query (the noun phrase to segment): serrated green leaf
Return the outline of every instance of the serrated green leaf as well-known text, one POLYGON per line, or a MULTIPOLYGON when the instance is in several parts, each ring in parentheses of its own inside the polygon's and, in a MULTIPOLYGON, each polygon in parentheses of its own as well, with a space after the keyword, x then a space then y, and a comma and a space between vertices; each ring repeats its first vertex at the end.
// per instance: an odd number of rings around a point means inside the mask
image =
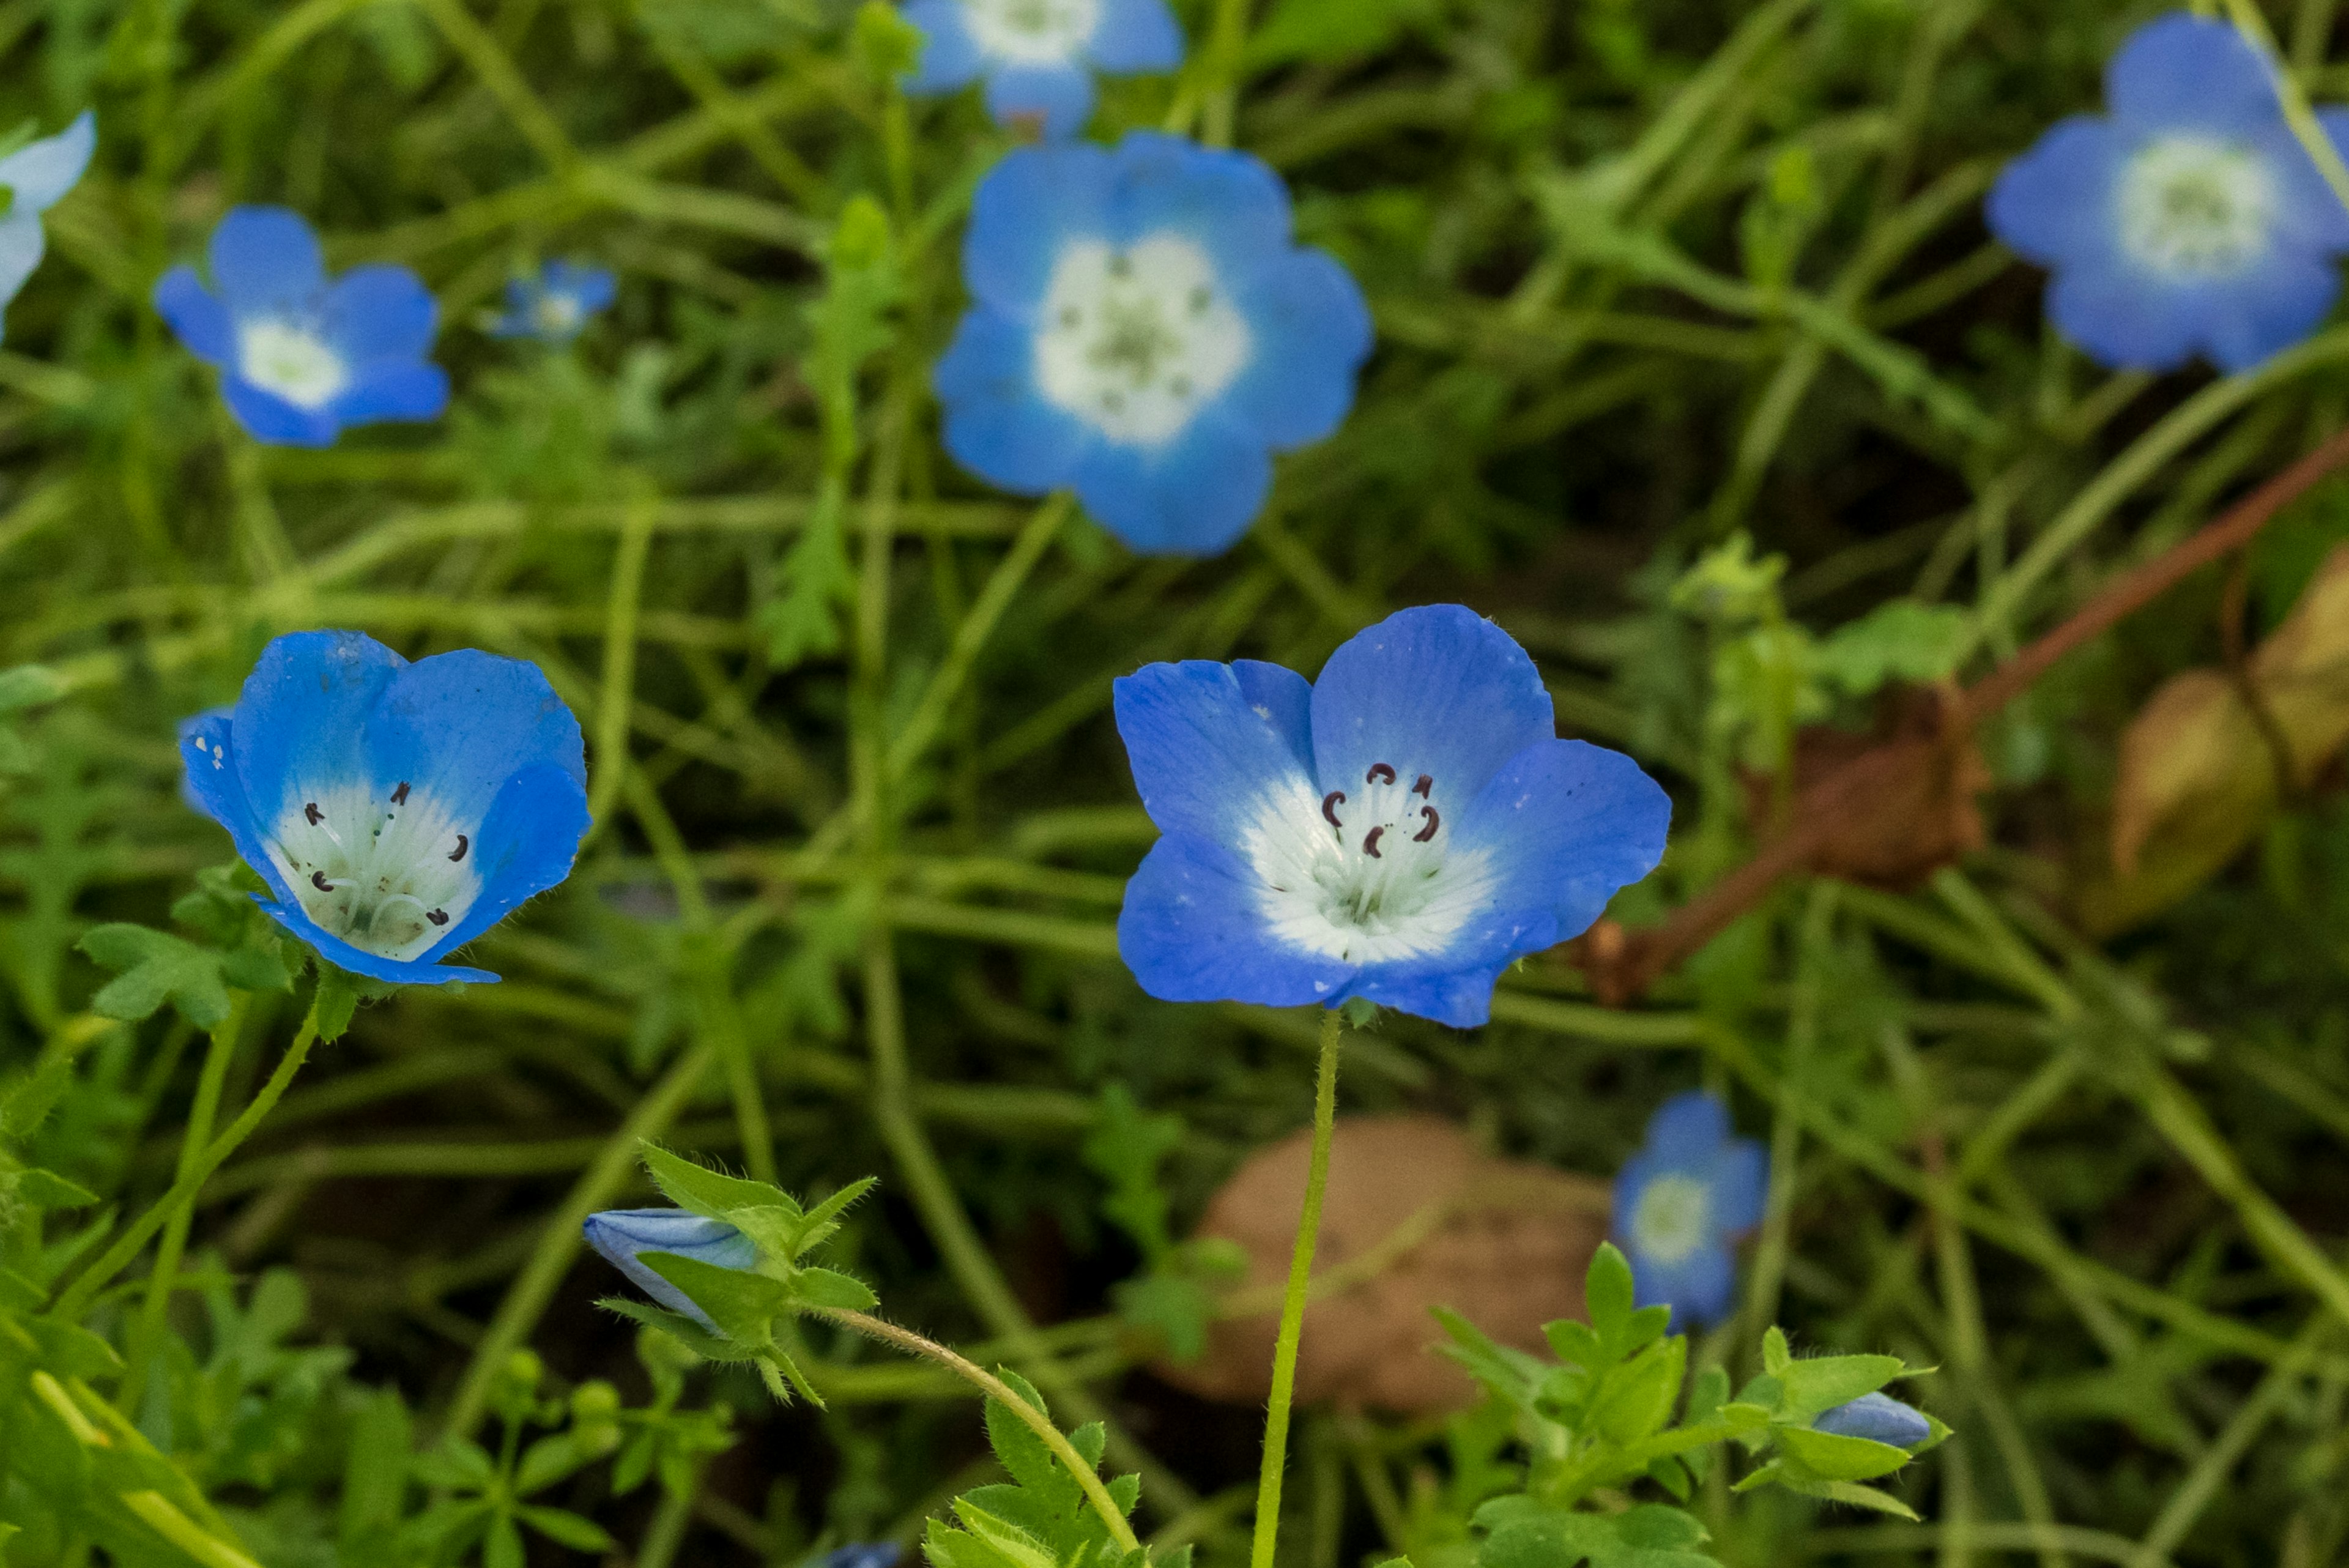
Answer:
POLYGON ((1022 1529, 973 1504, 968 1497, 956 1500, 953 1510, 964 1525, 1002 1560, 1019 1568, 1058 1568, 1057 1559, 1050 1549, 1022 1529))
POLYGON ((709 1219, 724 1219, 735 1210, 782 1209, 795 1216, 800 1213, 798 1203, 776 1186, 715 1172, 648 1142, 641 1145, 641 1158, 657 1188, 675 1204, 709 1219))
POLYGON ((196 1027, 210 1030, 227 1019, 231 1003, 222 972, 223 954, 153 929, 124 922, 98 926, 85 933, 76 946, 100 966, 120 971, 92 998, 91 1009, 102 1016, 127 1022, 145 1020, 169 1002, 196 1027))

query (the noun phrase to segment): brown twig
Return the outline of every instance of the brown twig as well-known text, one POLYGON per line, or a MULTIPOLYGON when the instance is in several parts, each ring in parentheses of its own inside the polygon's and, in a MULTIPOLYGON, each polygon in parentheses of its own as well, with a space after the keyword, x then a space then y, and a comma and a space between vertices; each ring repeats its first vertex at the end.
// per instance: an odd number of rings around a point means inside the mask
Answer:
POLYGON ((1909 829, 1923 827, 1931 810, 1967 809, 1979 784, 1968 773, 1973 734, 1982 722, 2026 691, 2059 661, 2203 567, 2248 545, 2282 510, 2349 462, 2349 430, 2333 436, 2230 508, 2223 516, 2159 556, 2112 581, 2072 616, 1972 687, 1944 698, 1929 733, 1901 735, 1868 750, 1799 793, 1795 821, 1763 844, 1752 859, 1676 910, 1661 926, 1640 931, 1596 930, 1577 948, 1599 1000, 1619 1006, 1637 996, 1764 898, 1782 877, 1804 870, 1819 870, 1839 843, 1888 842, 1909 829))

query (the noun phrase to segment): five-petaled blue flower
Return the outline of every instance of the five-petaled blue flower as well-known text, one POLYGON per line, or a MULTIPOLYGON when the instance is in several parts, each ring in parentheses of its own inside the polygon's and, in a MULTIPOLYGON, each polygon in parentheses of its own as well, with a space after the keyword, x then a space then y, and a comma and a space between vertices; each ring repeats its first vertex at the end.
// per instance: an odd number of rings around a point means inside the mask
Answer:
POLYGON ((732 1225, 675 1207, 603 1211, 591 1214, 584 1223, 584 1234, 590 1247, 662 1305, 688 1316, 715 1331, 713 1321, 680 1290, 638 1259, 639 1252, 671 1252, 719 1267, 740 1270, 752 1268, 759 1261, 758 1248, 749 1236, 732 1225))
POLYGON ((1173 70, 1183 62, 1184 36, 1164 0, 911 0, 901 15, 923 34, 922 54, 905 88, 916 95, 951 92, 984 77, 988 110, 999 123, 1037 122, 1047 138, 1075 135, 1090 118, 1094 102, 1093 73, 1126 75, 1173 70))
POLYGON ((504 311, 488 323, 487 331, 501 337, 533 337, 554 345, 568 342, 583 329, 591 317, 612 305, 616 294, 616 277, 609 270, 564 260, 548 261, 535 275, 511 279, 506 286, 504 311))
MULTIPOLYGON (((2230 372, 2249 367, 2307 336, 2325 317, 2339 288, 2334 256, 2349 247, 2349 216, 2283 119, 2271 65, 2230 26, 2177 13, 2141 26, 2107 64, 2107 118, 2079 114, 2061 121, 2002 173, 1986 203, 1994 234, 2021 255, 2052 270, 2046 312, 2064 337, 2107 367, 2157 370, 2176 368, 2199 352, 2230 372)), ((2319 118, 2337 146, 2349 132, 2349 112, 2328 109, 2319 118)))
POLYGON ((1868 1439, 1909 1449, 1930 1439, 1933 1429, 1925 1415, 1906 1404, 1879 1392, 1872 1392, 1826 1411, 1812 1423, 1814 1429, 1833 1435, 1868 1439))
POLYGON ((1649 874, 1663 852, 1670 806, 1663 791, 1625 755, 1556 736, 1552 701, 1530 658, 1498 627, 1457 605, 1402 610, 1339 648, 1316 681, 1261 661, 1156 663, 1114 683, 1115 714, 1144 806, 1164 834, 1128 886, 1119 925, 1120 951, 1146 992, 1164 1000, 1337 1004, 1355 997, 1462 1027, 1485 1023, 1498 973, 1518 957, 1578 935, 1619 888, 1649 874))
POLYGON ((12 301, 39 263, 45 252, 45 233, 40 217, 75 185, 85 171, 96 147, 95 117, 86 109, 62 133, 32 142, 0 161, 0 187, 8 192, 8 205, 0 219, 0 307, 12 301))
POLYGON ((589 821, 579 724, 535 665, 467 649, 410 662, 362 633, 318 630, 281 636, 264 650, 236 704, 189 719, 181 727, 186 798, 228 830, 240 855, 275 894, 257 899, 274 919, 338 968, 388 982, 494 981, 496 974, 440 963, 527 899, 565 879, 589 821))
POLYGON ((1138 551, 1208 556, 1226 548, 1252 522, 1271 483, 1270 453, 1321 440, 1344 418, 1372 335, 1361 289, 1330 255, 1293 243, 1288 196, 1276 174, 1254 157, 1136 131, 1113 149, 1072 145, 1018 150, 995 166, 977 191, 964 251, 964 280, 975 301, 936 372, 948 450, 967 467, 1003 489, 1030 495, 1071 486, 1095 518, 1138 551))
POLYGON ((175 266, 155 285, 154 306, 196 358, 221 369, 222 396, 240 424, 257 440, 271 445, 330 446, 346 426, 385 421, 422 421, 439 417, 449 400, 446 372, 425 358, 437 329, 437 304, 412 271, 391 264, 357 266, 329 284, 316 235, 297 214, 277 207, 239 206, 224 216, 209 239, 208 261, 215 293, 205 288, 191 266, 175 266))
POLYGON ((1728 1109, 1713 1096, 1700 1090, 1669 1099, 1649 1122, 1645 1146, 1623 1165, 1614 1189, 1614 1230, 1633 1265, 1639 1304, 1667 1304, 1700 1324, 1718 1321, 1730 1310, 1734 1282, 1733 1241, 1762 1220, 1768 1181, 1768 1158, 1760 1143, 1731 1137, 1728 1109))

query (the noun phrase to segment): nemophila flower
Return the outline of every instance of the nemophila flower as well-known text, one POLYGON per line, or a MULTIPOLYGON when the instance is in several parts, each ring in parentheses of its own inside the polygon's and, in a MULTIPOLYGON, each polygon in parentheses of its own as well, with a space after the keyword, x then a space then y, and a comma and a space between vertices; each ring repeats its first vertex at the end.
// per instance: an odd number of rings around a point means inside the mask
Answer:
POLYGON ((497 981, 497 975, 440 962, 527 899, 565 879, 588 823, 581 728, 535 665, 466 649, 412 662, 357 631, 311 631, 279 637, 264 649, 235 705, 191 718, 181 727, 186 798, 229 831, 240 855, 275 895, 257 899, 279 923, 342 970, 402 984, 497 981))
POLYGON ((358 265, 329 283, 316 236, 300 216, 279 207, 239 206, 223 217, 210 237, 207 254, 213 289, 208 290, 189 265, 172 267, 155 286, 154 306, 196 358, 221 369, 222 396, 238 421, 255 439, 269 444, 322 447, 332 444, 345 427, 379 421, 431 420, 444 411, 450 391, 445 371, 426 358, 437 327, 437 304, 412 271, 392 265, 358 265))
POLYGON ((964 250, 964 279, 975 301, 936 372, 948 449, 964 466, 1005 490, 1030 495, 1071 486, 1093 516, 1138 551, 1208 556, 1229 546, 1259 511, 1271 479, 1270 453, 1321 440, 1344 418, 1372 336, 1359 287, 1330 255, 1294 244, 1287 192, 1260 160, 1139 131, 1112 149, 1075 145, 1020 150, 1003 159, 978 188, 964 250))
POLYGON ((715 1331, 715 1324, 687 1295, 637 1258, 646 1251, 675 1253, 720 1267, 741 1270, 754 1267, 760 1260, 757 1247, 749 1236, 732 1225, 675 1207, 605 1211, 592 1214, 584 1223, 584 1234, 590 1247, 661 1305, 691 1317, 715 1331))
POLYGON ((921 54, 905 88, 916 95, 951 92, 984 78, 988 108, 998 123, 1035 122, 1048 138, 1071 136, 1081 130, 1094 106, 1093 74, 1125 75, 1174 70, 1183 62, 1184 36, 1164 0, 912 0, 900 14, 924 35, 921 54))
POLYGON ((1872 1392, 1826 1411, 1812 1423, 1813 1428, 1828 1434, 1869 1439, 1906 1449, 1927 1441, 1933 1428, 1921 1412, 1880 1392, 1872 1392))
MULTIPOLYGON (((2062 120, 2002 173, 1986 203, 1992 231, 2016 253, 2053 271, 2045 309, 2058 330, 2092 357, 2109 367, 2167 370, 2199 353, 2230 371, 2250 367, 2311 333, 2329 311, 2339 286, 2334 256, 2349 247, 2349 216, 2282 116, 2271 65, 2232 27, 2221 22, 2172 13, 2138 28, 2107 64, 2107 117, 2079 115, 2062 120)), ((2337 145, 2349 134, 2349 116, 2334 109, 2319 117, 2337 145)))
POLYGON ((1632 1262, 1640 1305, 1667 1304, 1700 1324, 1718 1320, 1730 1310, 1734 1282, 1733 1241, 1761 1221, 1768 1181, 1768 1158, 1760 1143, 1731 1137, 1727 1108, 1709 1093, 1691 1092, 1668 1100, 1650 1121, 1644 1147, 1624 1164, 1615 1185, 1613 1231, 1632 1262))
POLYGON ((894 1542, 854 1542, 841 1546, 825 1554, 820 1561, 821 1568, 894 1568, 902 1556, 901 1549, 894 1542))
POLYGON ((1164 1000, 1337 1004, 1354 997, 1463 1027, 1485 1022, 1497 974, 1518 957, 1577 935, 1597 918, 1614 891, 1652 870, 1663 849, 1670 805, 1661 789, 1625 755, 1556 737, 1552 702, 1530 658, 1500 628, 1460 606, 1404 609, 1340 646, 1314 683, 1282 667, 1255 661, 1156 663, 1114 683, 1115 715, 1144 805, 1164 834, 1128 886, 1119 925, 1120 951, 1145 991, 1164 1000))
POLYGON ((62 133, 32 142, 0 161, 0 187, 7 192, 5 213, 0 215, 0 308, 14 299, 45 254, 45 231, 40 218, 80 180, 94 152, 96 139, 94 115, 86 109, 62 133))
POLYGON ((616 277, 610 270, 563 260, 548 261, 536 275, 510 280, 505 290, 506 308, 486 326, 492 335, 505 337, 534 337, 552 344, 566 343, 579 333, 592 316, 610 306, 616 295, 616 277))

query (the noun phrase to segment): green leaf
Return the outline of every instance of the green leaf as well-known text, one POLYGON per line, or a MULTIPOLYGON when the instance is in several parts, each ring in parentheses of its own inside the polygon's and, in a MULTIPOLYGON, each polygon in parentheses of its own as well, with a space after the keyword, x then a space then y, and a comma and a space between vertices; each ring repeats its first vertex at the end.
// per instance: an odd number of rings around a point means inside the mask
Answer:
POLYGON ((543 1506, 524 1505, 515 1508, 515 1517, 539 1533, 575 1551, 596 1552, 612 1551, 617 1544, 610 1535, 593 1521, 564 1510, 543 1506))
POLYGON ((1661 1429, 1670 1416, 1684 1378, 1687 1341, 1676 1336, 1610 1373, 1585 1418, 1603 1437, 1620 1445, 1635 1442, 1661 1429))
POLYGON ((1784 1331, 1774 1325, 1765 1332, 1763 1344, 1763 1357, 1765 1375, 1781 1378, 1794 1361, 1784 1331))
POLYGON ((347 1557, 368 1539, 399 1522, 408 1477, 407 1459, 413 1446, 412 1425, 407 1407, 397 1390, 387 1388, 366 1401, 354 1418, 345 1460, 337 1536, 347 1557))
POLYGON ((1875 1479, 1896 1471, 1907 1464, 1910 1456, 1904 1449, 1872 1439, 1818 1431, 1804 1427, 1774 1426, 1770 1435, 1808 1476, 1829 1480, 1862 1480, 1875 1479))
POLYGON ((795 1259, 820 1245, 838 1231, 841 1215, 877 1184, 877 1178, 867 1177, 846 1184, 823 1199, 807 1209, 802 1220, 800 1233, 790 1254, 795 1259))
POLYGON ((1632 1271, 1624 1254, 1610 1242, 1602 1242, 1592 1258, 1586 1277, 1585 1303, 1589 1323, 1602 1347, 1602 1354, 1621 1355, 1620 1343, 1630 1336, 1634 1308, 1634 1282, 1632 1271))
POLYGON ((1178 1363, 1195 1362, 1205 1352, 1208 1329, 1215 1314, 1216 1300, 1198 1281, 1183 1275, 1152 1274, 1119 1282, 1112 1288, 1112 1299, 1121 1318, 1131 1326, 1160 1338, 1169 1356, 1178 1363))
POLYGON ((38 665, 21 665, 0 671, 0 714, 8 714, 57 701, 66 694, 65 681, 52 670, 38 665))
POLYGON ((1174 1247, 1167 1224, 1170 1202, 1159 1181, 1159 1168, 1165 1157, 1180 1145, 1185 1131, 1181 1116, 1170 1114, 1144 1115, 1125 1085, 1112 1082, 1102 1088, 1095 1123, 1080 1147, 1085 1166, 1106 1179, 1111 1189, 1100 1205, 1102 1214, 1136 1242, 1147 1269, 1158 1269, 1174 1247))
POLYGON ((127 1022, 145 1020, 169 1002, 196 1027, 210 1030, 227 1019, 231 1004, 222 971, 224 954, 141 925, 116 923, 94 927, 75 945, 101 967, 121 971, 96 993, 90 1007, 102 1016, 127 1022))
POLYGON ((1899 1357, 1882 1355, 1844 1355, 1792 1360, 1777 1374, 1782 1388, 1778 1415, 1806 1425, 1826 1411, 1878 1389, 1909 1371, 1899 1357))
POLYGON ((706 1314, 727 1337, 746 1346, 765 1349, 772 1345, 772 1320, 791 1308, 790 1286, 761 1274, 723 1267, 683 1255, 660 1251, 638 1253, 639 1261, 675 1285, 706 1314))
POLYGON ((725 1220, 732 1210, 781 1208, 796 1216, 801 1212, 795 1199, 771 1184, 728 1176, 704 1168, 648 1142, 641 1145, 641 1158, 654 1183, 673 1203, 707 1218, 725 1220))
POLYGON ((1971 624, 1971 612, 1950 605, 1928 605, 1909 597, 1886 601, 1864 616, 1839 628, 1814 645, 1813 657, 1818 672, 1851 696, 1863 698, 1893 680, 1920 683, 1941 680, 1953 673, 1963 655, 1971 624))
POLYGON ((120 1374, 124 1365, 107 1341, 81 1326, 52 1318, 28 1316, 21 1321, 21 1327, 38 1344, 42 1366, 56 1376, 86 1378, 111 1377, 120 1374))
POLYGON ((31 1168, 17 1173, 15 1195, 16 1200, 31 1208, 47 1210, 73 1209, 89 1206, 99 1201, 98 1197, 78 1184, 44 1168, 31 1168))
POLYGON ((1261 68, 1299 60, 1336 61, 1378 53, 1393 44, 1411 23, 1433 19, 1438 11, 1431 0, 1278 0, 1263 22, 1248 38, 1246 59, 1249 68, 1261 68))
POLYGON ((1500 1397, 1522 1407, 1531 1408, 1535 1389, 1549 1370, 1535 1356, 1511 1347, 1500 1345, 1473 1324, 1448 1308, 1439 1306, 1430 1309, 1453 1342, 1436 1348, 1464 1366, 1471 1376, 1500 1397))
POLYGON ((819 1267, 809 1267, 800 1270, 790 1282, 797 1298, 810 1305, 864 1313, 878 1303, 877 1295, 863 1282, 845 1272, 819 1267))
POLYGON ((719 1335, 686 1315, 640 1301, 625 1298, 601 1298, 596 1305, 666 1334, 702 1359, 729 1363, 756 1361, 760 1353, 719 1335))
POLYGON ((1667 1504, 1641 1504, 1618 1514, 1603 1515, 1559 1511, 1529 1497, 1519 1495, 1495 1500, 1476 1510, 1474 1522, 1490 1532, 1477 1552, 1477 1568, 1568 1568, 1586 1560, 1596 1568, 1720 1568, 1713 1559, 1699 1550, 1708 1534, 1693 1517, 1667 1504))
POLYGON ((312 1008, 319 1042, 329 1044, 340 1039, 349 1027, 364 991, 369 988, 367 981, 321 961, 312 1008))
POLYGON ((492 1517, 483 1545, 483 1568, 526 1568, 525 1549, 517 1525, 511 1516, 502 1512, 492 1517))

